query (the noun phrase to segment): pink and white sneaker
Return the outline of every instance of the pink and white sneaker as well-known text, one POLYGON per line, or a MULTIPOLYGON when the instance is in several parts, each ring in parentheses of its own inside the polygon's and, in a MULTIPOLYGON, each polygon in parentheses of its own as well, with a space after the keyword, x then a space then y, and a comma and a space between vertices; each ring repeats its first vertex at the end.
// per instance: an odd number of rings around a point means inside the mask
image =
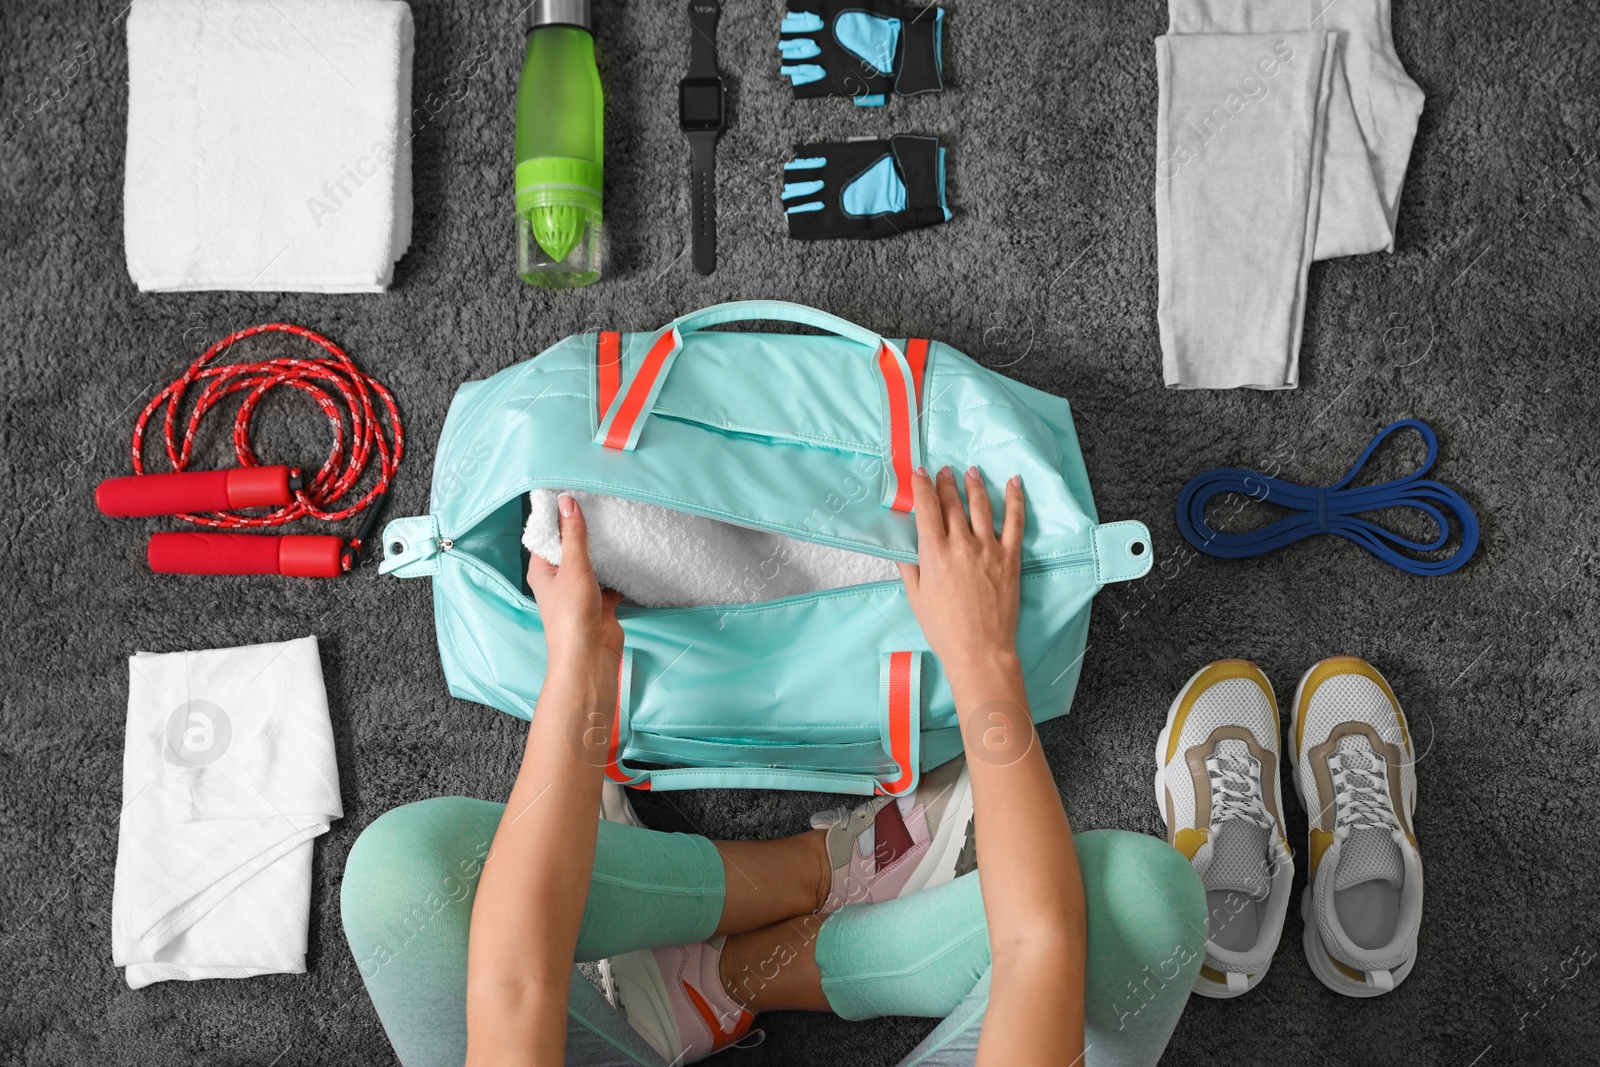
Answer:
MULTIPOLYGON (((812 827, 827 830, 826 841, 833 870, 832 889, 820 914, 829 914, 848 904, 883 902, 949 881, 976 868, 972 798, 964 758, 958 758, 925 775, 915 792, 903 798, 878 797, 858 806, 814 814, 812 827)), ((628 953, 611 958, 604 973, 606 996, 640 1035, 672 1067, 697 1062, 729 1047, 752 1047, 764 1038, 763 1031, 753 1029, 754 1016, 724 991, 718 967, 725 939, 717 937, 701 943, 628 953)))
POLYGON ((924 776, 917 789, 903 798, 880 796, 858 806, 821 812, 812 817, 812 827, 827 830, 827 844, 833 872, 832 888, 821 914, 829 914, 848 904, 880 903, 949 881, 976 868, 972 794, 964 756, 956 758, 924 776))
POLYGON ((764 1031, 752 1030, 754 1016, 724 991, 718 967, 725 938, 715 937, 706 942, 634 952, 611 958, 609 998, 640 1036, 673 1067, 700 1061, 731 1046, 751 1047, 764 1039, 764 1031))

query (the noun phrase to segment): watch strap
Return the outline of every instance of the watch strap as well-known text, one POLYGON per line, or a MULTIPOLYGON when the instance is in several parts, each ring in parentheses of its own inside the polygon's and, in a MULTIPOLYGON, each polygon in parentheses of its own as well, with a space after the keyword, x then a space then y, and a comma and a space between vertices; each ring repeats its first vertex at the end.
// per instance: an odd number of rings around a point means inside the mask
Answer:
POLYGON ((716 34, 720 13, 720 3, 716 0, 690 0, 688 10, 691 29, 690 62, 688 76, 692 78, 718 78, 716 56, 716 34))
POLYGON ((709 275, 715 270, 717 255, 715 188, 715 147, 718 134, 714 131, 691 131, 687 135, 691 148, 691 202, 692 256, 694 269, 701 275, 709 275))

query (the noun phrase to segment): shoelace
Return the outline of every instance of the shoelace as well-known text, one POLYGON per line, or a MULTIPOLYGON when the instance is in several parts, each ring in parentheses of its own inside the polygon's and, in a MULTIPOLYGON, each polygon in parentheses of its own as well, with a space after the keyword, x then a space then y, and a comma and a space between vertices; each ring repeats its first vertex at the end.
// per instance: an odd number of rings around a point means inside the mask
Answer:
POLYGON ((1259 765, 1255 760, 1224 756, 1212 756, 1205 763, 1212 786, 1212 820, 1213 824, 1237 818, 1245 820, 1263 829, 1272 830, 1272 822, 1266 808, 1259 780, 1259 765))
POLYGON ((1402 571, 1421 576, 1442 576, 1463 567, 1474 554, 1480 539, 1479 524, 1469 504, 1454 489, 1424 477, 1437 459, 1438 443, 1432 429, 1417 419, 1401 419, 1378 433, 1345 476, 1328 487, 1306 487, 1243 468, 1219 468, 1194 476, 1179 493, 1175 517, 1181 533, 1196 550, 1218 558, 1239 559, 1262 555, 1317 534, 1329 533, 1344 537, 1402 571), (1423 464, 1409 476, 1357 488, 1345 488, 1356 478, 1371 455, 1390 434, 1403 427, 1417 430, 1428 450, 1423 464), (1212 498, 1230 492, 1299 513, 1242 533, 1223 533, 1211 527, 1204 516, 1212 498), (1434 523, 1438 536, 1427 542, 1408 539, 1359 515, 1389 508, 1407 508, 1419 511, 1434 523), (1413 554, 1442 549, 1451 535, 1445 512, 1453 513, 1461 530, 1461 540, 1453 555, 1437 560, 1417 559, 1413 554))
POLYGON ((1369 750, 1363 754, 1367 762, 1365 767, 1346 766, 1346 753, 1336 753, 1328 758, 1335 794, 1335 833, 1341 837, 1356 829, 1380 829, 1395 835, 1401 832, 1387 787, 1387 779, 1378 766, 1378 757, 1369 750))

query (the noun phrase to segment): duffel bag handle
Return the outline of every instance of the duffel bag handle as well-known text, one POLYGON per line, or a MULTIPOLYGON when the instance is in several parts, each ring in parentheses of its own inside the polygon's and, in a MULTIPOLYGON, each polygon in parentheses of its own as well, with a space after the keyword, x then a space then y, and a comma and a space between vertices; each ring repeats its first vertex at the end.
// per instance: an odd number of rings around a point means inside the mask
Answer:
POLYGON ((713 305, 681 316, 668 325, 663 332, 674 329, 684 333, 733 322, 755 320, 780 321, 815 327, 856 342, 875 350, 884 344, 884 339, 866 328, 829 313, 794 302, 769 300, 744 300, 713 305))
POLYGON ((920 418, 922 379, 929 345, 925 339, 911 339, 904 351, 873 332, 839 317, 804 305, 785 301, 753 300, 719 304, 680 316, 657 334, 630 381, 621 381, 620 334, 606 331, 596 338, 597 414, 596 444, 624 451, 633 451, 683 343, 683 334, 716 325, 747 320, 785 321, 816 327, 864 345, 879 371, 883 442, 886 459, 882 505, 907 513, 913 509, 911 483, 913 470, 924 462, 920 418))
MULTIPOLYGON (((920 766, 922 653, 913 651, 893 651, 880 656, 879 717, 880 741, 893 769, 884 776, 777 767, 723 767, 646 770, 628 767, 623 760, 628 745, 633 677, 633 652, 625 647, 620 667, 617 704, 609 744, 605 773, 612 781, 638 789, 746 788, 781 789, 870 795, 881 793, 899 797, 914 790, 920 778, 920 766)), ((760 749, 752 745, 753 756, 760 749)))
POLYGON ((675 768, 651 771, 641 788, 662 791, 709 788, 738 788, 836 793, 869 796, 879 791, 876 781, 869 776, 846 773, 777 768, 714 767, 710 768, 675 768))

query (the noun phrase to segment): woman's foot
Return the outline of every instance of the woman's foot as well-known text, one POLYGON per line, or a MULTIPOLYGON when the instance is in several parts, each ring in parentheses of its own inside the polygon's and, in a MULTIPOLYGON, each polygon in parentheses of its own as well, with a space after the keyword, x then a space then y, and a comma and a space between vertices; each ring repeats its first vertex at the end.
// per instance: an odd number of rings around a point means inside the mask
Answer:
POLYGON ((855 807, 820 812, 812 817, 813 828, 826 830, 825 844, 832 870, 831 886, 819 913, 826 915, 848 904, 880 903, 949 881, 976 868, 971 787, 964 757, 959 757, 925 775, 915 791, 904 798, 879 797, 855 807))
POLYGON ((726 993, 719 971, 724 938, 718 937, 695 944, 632 952, 610 959, 611 987, 607 997, 645 1041, 672 1065, 693 1063, 751 1038, 743 1047, 759 1043, 764 1032, 751 1030, 755 1016, 726 993))

